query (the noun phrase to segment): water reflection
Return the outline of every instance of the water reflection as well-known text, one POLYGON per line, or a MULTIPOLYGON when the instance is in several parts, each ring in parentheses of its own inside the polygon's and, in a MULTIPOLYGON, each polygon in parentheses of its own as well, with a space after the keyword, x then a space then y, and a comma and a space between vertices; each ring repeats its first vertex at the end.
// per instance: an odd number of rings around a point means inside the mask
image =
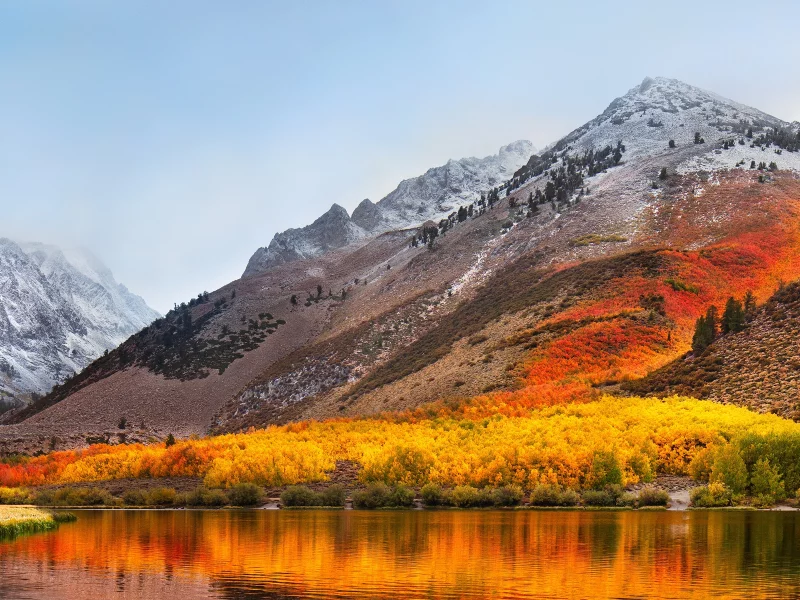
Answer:
POLYGON ((486 511, 463 512, 251 511, 85 511, 76 524, 63 526, 58 532, 0 542, 0 598, 64 598, 86 600, 111 597, 312 598, 518 598, 657 597, 661 598, 720 597, 782 598, 800 595, 800 519, 796 513, 711 512, 699 513, 625 513, 486 511))

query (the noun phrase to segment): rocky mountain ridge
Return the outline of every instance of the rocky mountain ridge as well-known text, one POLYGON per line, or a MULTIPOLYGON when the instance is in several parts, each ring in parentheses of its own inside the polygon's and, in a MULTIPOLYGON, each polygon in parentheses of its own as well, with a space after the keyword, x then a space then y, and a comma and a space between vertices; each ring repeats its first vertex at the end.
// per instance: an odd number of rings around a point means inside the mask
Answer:
POLYGON ((430 219, 439 219, 454 210, 460 204, 468 204, 479 199, 480 193, 492 188, 509 179, 516 170, 526 162, 535 149, 530 142, 522 140, 501 147, 498 154, 479 159, 474 157, 448 161, 445 165, 429 169, 423 175, 402 181, 397 188, 376 204, 365 198, 349 216, 346 209, 336 204, 310 225, 277 233, 267 247, 259 248, 250 259, 242 276, 251 276, 277 265, 293 261, 319 256, 331 250, 357 243, 388 231, 415 227, 430 219))

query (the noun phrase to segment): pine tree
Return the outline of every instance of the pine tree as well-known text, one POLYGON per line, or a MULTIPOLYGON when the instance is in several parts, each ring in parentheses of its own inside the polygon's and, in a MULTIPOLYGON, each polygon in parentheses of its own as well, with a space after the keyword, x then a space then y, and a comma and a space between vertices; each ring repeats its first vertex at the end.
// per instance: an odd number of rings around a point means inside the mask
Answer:
POLYGON ((707 331, 707 325, 704 316, 700 316, 697 320, 695 325, 695 329, 692 341, 692 349, 695 354, 698 354, 704 350, 709 345, 707 331))
POLYGON ((718 331, 718 312, 716 306, 711 306, 707 311, 705 316, 700 316, 696 322, 692 343, 693 352, 697 354, 706 349, 716 339, 718 331))
POLYGON ((709 344, 715 340, 719 332, 719 324, 718 309, 713 305, 708 308, 706 315, 706 322, 710 339, 709 344))
POLYGON ((751 291, 747 291, 744 297, 743 308, 744 318, 745 322, 750 322, 754 318, 756 311, 756 301, 754 296, 751 291))
POLYGON ((722 319, 721 328, 723 334, 740 331, 744 328, 745 320, 742 303, 732 297, 727 300, 722 319))

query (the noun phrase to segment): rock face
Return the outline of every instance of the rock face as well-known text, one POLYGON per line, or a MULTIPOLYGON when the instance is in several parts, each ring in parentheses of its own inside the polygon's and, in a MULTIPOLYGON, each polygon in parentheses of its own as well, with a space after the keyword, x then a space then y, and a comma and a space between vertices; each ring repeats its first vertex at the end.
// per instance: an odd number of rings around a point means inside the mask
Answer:
POLYGON ((368 237, 369 233, 364 229, 352 221, 346 210, 338 204, 333 204, 329 210, 310 225, 302 228, 293 228, 275 235, 268 247, 258 249, 250 259, 244 275, 256 274, 274 266, 302 259, 315 257, 334 249, 340 248, 368 237))
POLYGON ((364 199, 354 210, 351 218, 354 223, 367 231, 377 230, 381 225, 384 219, 384 212, 380 207, 368 199, 364 199))
POLYGON ((115 280, 110 270, 89 253, 81 250, 63 251, 55 247, 42 244, 19 244, 4 238, 0 240, 0 410, 24 402, 31 392, 44 393, 54 385, 80 370, 106 350, 114 347, 160 315, 115 280))
POLYGON ((467 158, 449 161, 445 165, 430 169, 423 175, 401 182, 396 189, 376 204, 365 198, 349 217, 345 209, 336 204, 326 213, 309 226, 289 230, 275 235, 269 246, 259 248, 251 258, 242 276, 256 275, 274 266, 300 259, 316 257, 334 249, 365 240, 387 231, 414 227, 429 219, 438 219, 455 209, 458 205, 471 203, 479 198, 480 194, 509 179, 518 168, 525 164, 534 151, 532 143, 522 140, 502 147, 498 154, 482 158, 467 158))

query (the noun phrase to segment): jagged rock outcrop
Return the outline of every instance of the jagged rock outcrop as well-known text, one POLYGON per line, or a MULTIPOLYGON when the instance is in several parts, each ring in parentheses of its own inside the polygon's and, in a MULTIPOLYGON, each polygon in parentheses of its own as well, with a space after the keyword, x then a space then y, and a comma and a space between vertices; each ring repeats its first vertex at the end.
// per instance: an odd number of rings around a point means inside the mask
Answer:
POLYGON ((518 168, 526 163, 534 149, 529 141, 521 140, 502 147, 497 154, 483 158, 466 158, 448 161, 445 165, 429 169, 424 175, 402 181, 395 190, 377 203, 366 200, 361 202, 350 217, 345 209, 336 204, 325 214, 307 227, 292 229, 276 234, 268 246, 259 248, 250 259, 243 276, 254 275, 275 266, 296 260, 315 257, 330 251, 374 236, 387 231, 414 227, 429 219, 441 218, 462 204, 468 204, 478 199, 480 194, 509 179, 518 168))
POLYGON ((338 204, 333 204, 329 210, 310 225, 302 228, 293 228, 275 235, 268 247, 258 249, 249 260, 244 276, 261 272, 269 267, 297 260, 316 257, 329 251, 343 247, 368 237, 369 233, 352 221, 346 210, 338 204))
POLYGON ((375 231, 380 228, 381 224, 385 221, 385 215, 381 207, 365 198, 354 210, 351 218, 354 223, 367 231, 375 231))
POLYGON ((19 244, 4 238, 0 240, 0 399, 5 398, 0 409, 18 404, 33 392, 44 393, 56 383, 79 371, 106 350, 114 347, 159 316, 157 312, 149 308, 142 299, 117 282, 108 268, 88 252, 79 250, 63 251, 56 247, 37 243, 19 244))

